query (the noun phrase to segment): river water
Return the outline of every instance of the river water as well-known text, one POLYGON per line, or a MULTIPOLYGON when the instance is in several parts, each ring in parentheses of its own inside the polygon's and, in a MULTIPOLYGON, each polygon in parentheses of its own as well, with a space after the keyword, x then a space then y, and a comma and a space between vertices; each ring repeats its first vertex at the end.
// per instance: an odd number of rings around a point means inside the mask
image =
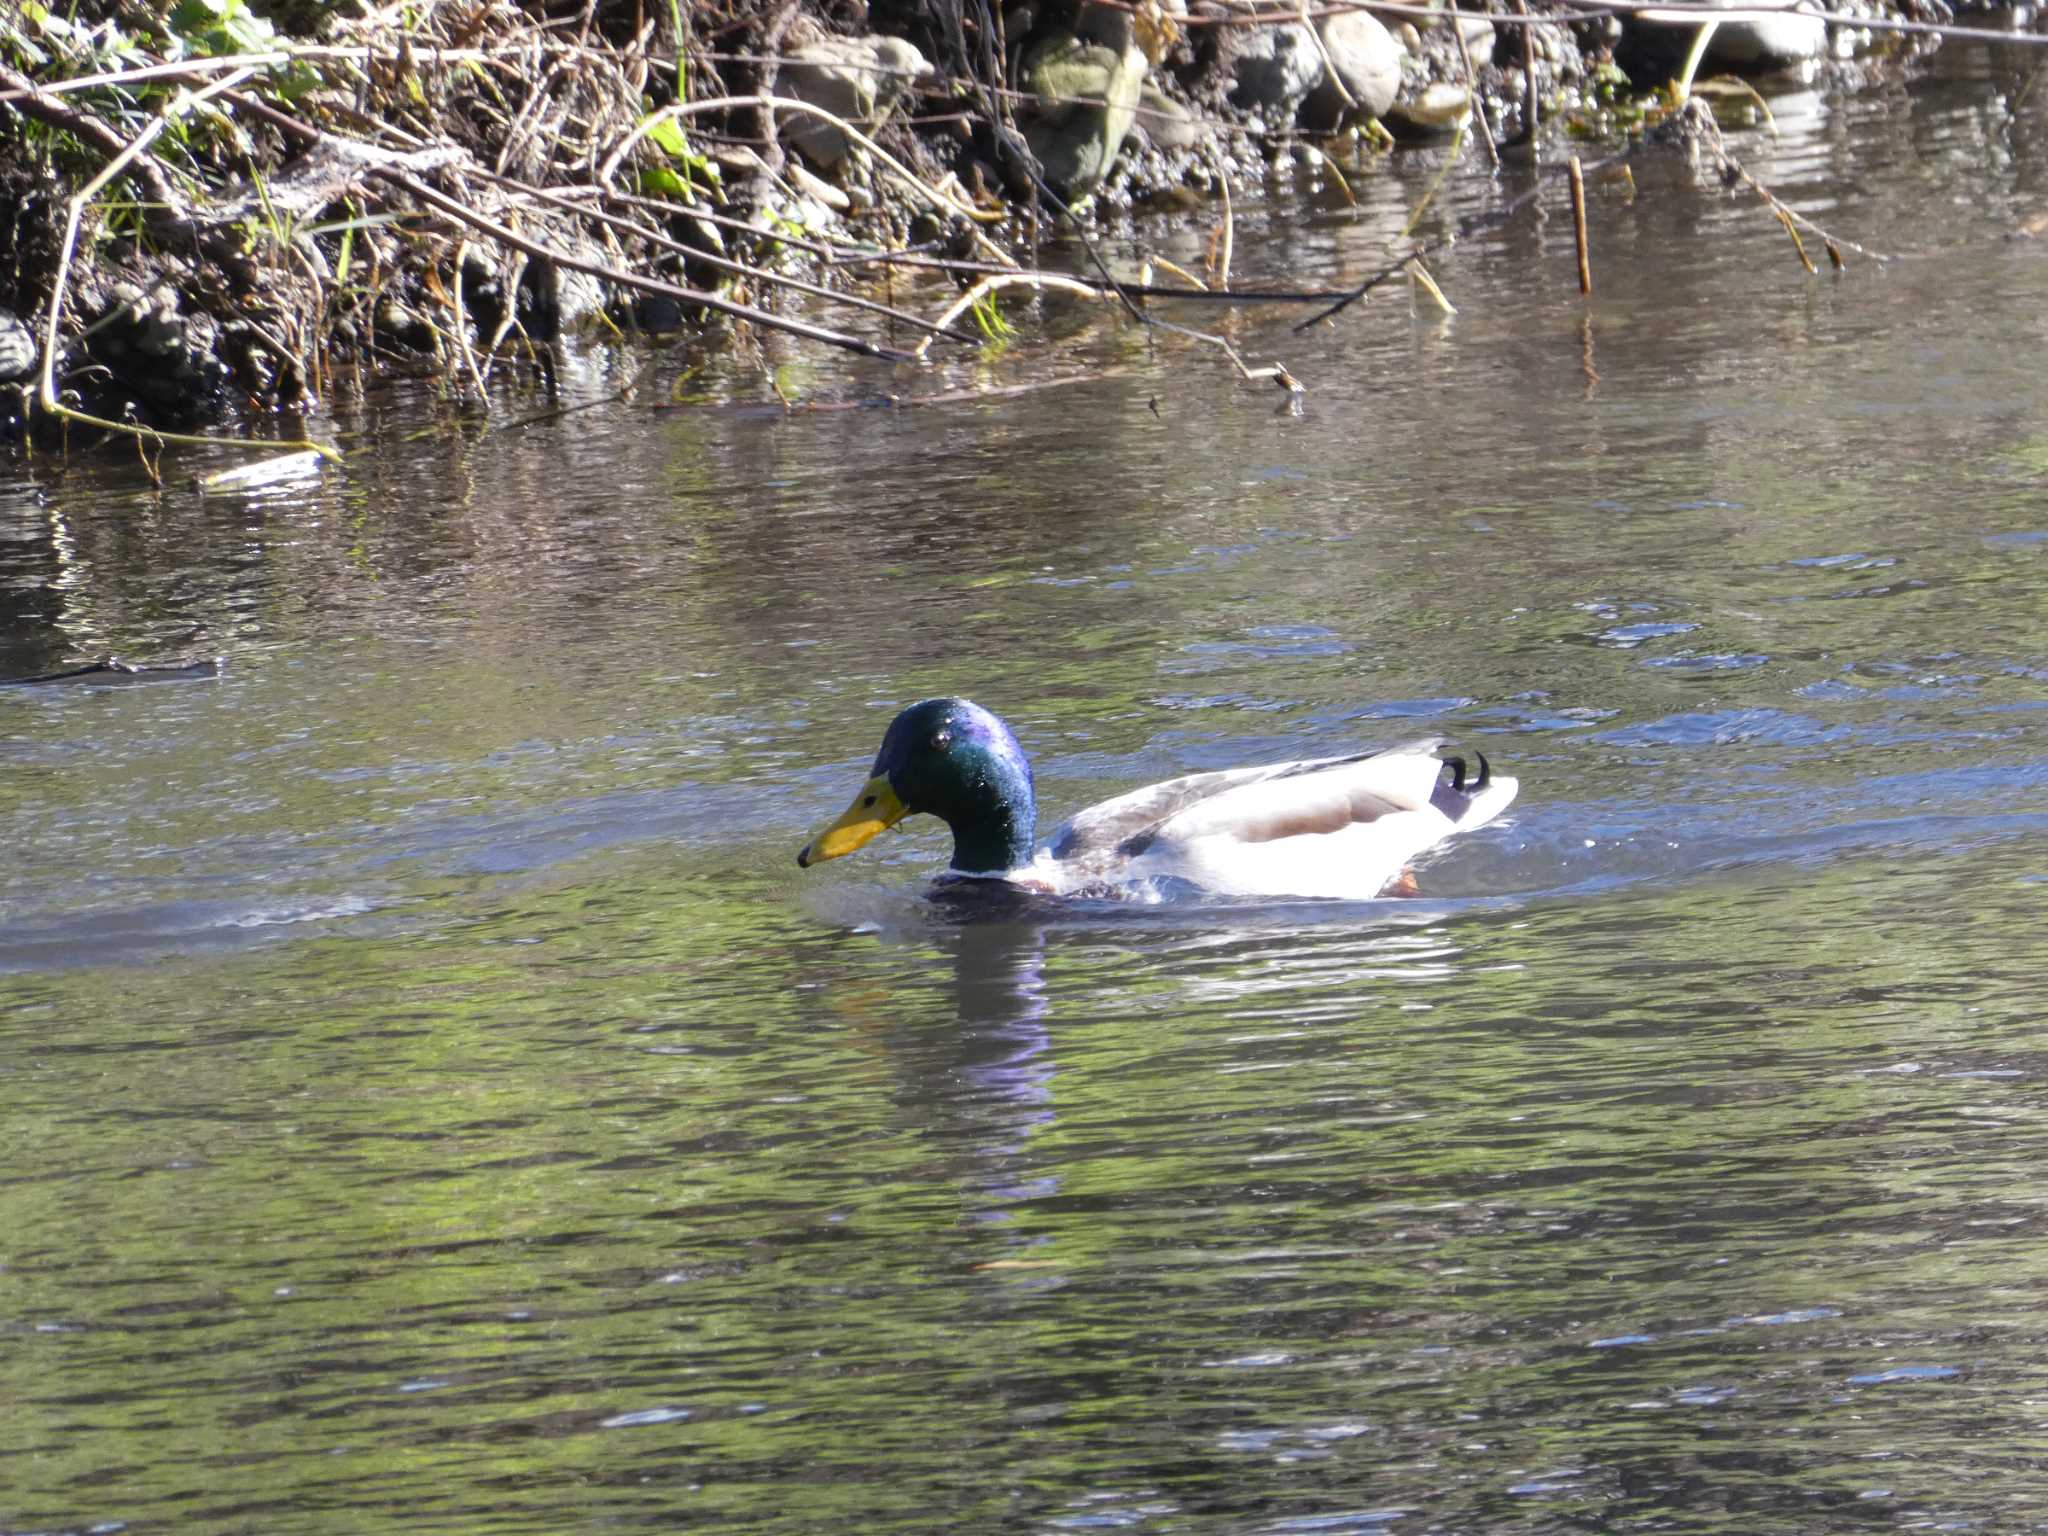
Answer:
MULTIPOLYGON (((1436 265, 1456 317, 1402 285, 1306 334, 1281 309, 1195 317, 1309 386, 1299 413, 1206 348, 1051 303, 1001 352, 912 374, 771 344, 785 394, 834 402, 1045 384, 978 402, 781 414, 760 370, 668 352, 589 353, 567 379, 571 415, 507 392, 488 430, 421 391, 384 393, 328 424, 352 450, 345 474, 237 496, 150 492, 116 454, 0 471, 0 673, 100 657, 228 659, 219 681, 0 692, 0 1103, 0 1528, 7 1531, 1134 1530, 1221 1532, 2021 1530, 2046 1520, 2048 971, 2048 258, 2014 231, 2048 198, 2048 92, 2025 90, 2032 61, 1952 48, 1905 85, 1776 99, 1778 133, 1734 140, 1752 170, 1834 233, 1899 257, 1809 279, 1766 211, 1653 155, 1590 188, 1596 296, 1579 299, 1562 205, 1468 241, 1436 265), (1178 905, 966 921, 920 895, 947 846, 934 827, 804 873, 794 852, 858 784, 893 708, 944 691, 1002 711, 1034 754, 1049 814, 1177 772, 1445 732, 1522 780, 1513 817, 1446 849, 1411 902, 1178 905)), ((1378 266, 1439 165, 1418 152, 1353 188, 1239 190, 1238 281, 1335 286, 1378 266)), ((1199 262, 1208 218, 1134 225, 1109 244, 1199 262)), ((1421 232, 1513 195, 1470 164, 1447 181, 1421 232)))

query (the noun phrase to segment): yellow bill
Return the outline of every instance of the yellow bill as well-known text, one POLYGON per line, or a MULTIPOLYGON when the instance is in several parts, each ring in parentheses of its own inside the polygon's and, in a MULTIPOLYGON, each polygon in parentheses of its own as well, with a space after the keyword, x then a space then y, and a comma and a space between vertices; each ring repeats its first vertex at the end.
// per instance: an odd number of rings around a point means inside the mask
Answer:
POLYGON ((882 774, 866 783, 845 812, 801 850, 798 857, 800 868, 852 853, 910 814, 882 774))

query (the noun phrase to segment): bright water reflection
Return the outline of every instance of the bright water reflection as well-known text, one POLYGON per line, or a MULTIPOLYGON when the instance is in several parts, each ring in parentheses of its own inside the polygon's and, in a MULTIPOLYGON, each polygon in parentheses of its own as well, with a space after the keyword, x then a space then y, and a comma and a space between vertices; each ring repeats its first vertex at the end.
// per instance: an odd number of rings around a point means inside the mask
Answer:
MULTIPOLYGON (((1911 93, 1786 120, 1757 170, 1856 239, 1948 254, 1808 284, 1752 210, 1646 174, 1634 201, 1595 189, 1601 297, 1582 311, 1555 231, 1521 226, 1448 262, 1455 322, 1392 301, 1300 338, 1266 315, 1234 323, 1315 386, 1304 417, 1277 416, 1209 359, 1120 334, 1089 344, 1112 376, 980 407, 803 416, 608 408, 499 434, 409 443, 421 403, 385 402, 348 479, 259 499, 158 498, 94 474, 0 490, 0 673, 101 653, 231 656, 219 683, 0 694, 0 789, 12 854, 0 890, 0 1056, 11 1140, 0 1200, 0 1529, 553 1531, 592 1528, 1304 1531, 2017 1529, 2040 1505, 2043 1092, 2040 902, 2048 871, 2041 261, 2003 233, 2039 187, 2026 120, 2001 119, 1983 61, 1911 93), (1438 730, 1477 740, 1525 784, 1513 821, 1449 849, 1414 903, 954 912, 918 897, 943 839, 915 832, 803 876, 793 851, 856 779, 897 703, 969 689, 1019 727, 1051 814, 1165 774, 1438 730)), ((1293 219, 1242 241, 1297 276, 1367 269, 1432 170, 1369 181, 1367 215, 1293 219)), ((805 360, 818 393, 905 386, 805 360)))

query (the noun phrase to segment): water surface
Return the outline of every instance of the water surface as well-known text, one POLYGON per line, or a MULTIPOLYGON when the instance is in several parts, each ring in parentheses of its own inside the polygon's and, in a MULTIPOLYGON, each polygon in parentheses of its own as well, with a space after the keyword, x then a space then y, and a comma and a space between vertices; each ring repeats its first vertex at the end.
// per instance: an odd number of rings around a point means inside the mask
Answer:
MULTIPOLYGON (((1781 98, 1778 139, 1736 141, 1754 172, 1835 233, 1901 257, 1807 279, 1774 220, 1670 164, 1592 187, 1596 297, 1575 295, 1568 223, 1526 217, 1437 263, 1456 316, 1399 287, 1304 335, 1280 311, 1205 318, 1310 386, 1298 415, 1211 352, 1050 306, 1006 353, 906 375, 770 343, 784 393, 836 401, 1090 376, 986 403, 781 415, 758 371, 642 352, 583 358, 569 415, 507 394, 491 428, 403 390, 336 418, 353 451, 346 476, 223 499, 139 487, 114 458, 14 468, 0 490, 0 673, 100 656, 229 658, 219 682, 0 693, 0 1085, 11 1135, 0 1191, 0 1528, 15 1530, 1125 1529, 1210 1532, 2016 1529, 2042 1519, 2043 924, 2048 868, 2047 264, 2014 230, 2042 197, 2041 98, 2015 61, 1953 49, 1914 81, 1852 99, 1781 98), (945 841, 917 830, 810 873, 793 854, 859 781, 893 709, 932 692, 970 693, 1015 724, 1051 815, 1166 774, 1439 732, 1479 746, 1524 785, 1515 814, 1424 867, 1422 901, 1035 911, 970 922, 920 895, 945 841)), ((1438 168, 1422 153, 1338 196, 1279 183, 1240 205, 1240 279, 1339 285, 1377 267, 1438 168)), ((1139 225, 1116 240, 1199 261, 1207 220, 1139 225)), ((1473 172, 1446 183, 1443 220, 1514 195, 1473 172)))

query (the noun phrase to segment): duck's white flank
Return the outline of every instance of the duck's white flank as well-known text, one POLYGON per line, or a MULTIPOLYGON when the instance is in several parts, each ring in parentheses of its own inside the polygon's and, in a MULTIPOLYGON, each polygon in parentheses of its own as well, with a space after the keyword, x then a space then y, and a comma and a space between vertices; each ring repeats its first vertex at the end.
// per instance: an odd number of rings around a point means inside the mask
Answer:
POLYGON ((1014 879, 1063 892, 1165 879, 1182 880, 1222 895, 1372 899, 1400 880, 1411 859, 1452 835, 1485 825, 1505 812, 1519 788, 1515 779, 1453 770, 1434 754, 1440 742, 1423 739, 1364 756, 1310 760, 1187 776, 1113 798, 1075 815, 1014 879))

